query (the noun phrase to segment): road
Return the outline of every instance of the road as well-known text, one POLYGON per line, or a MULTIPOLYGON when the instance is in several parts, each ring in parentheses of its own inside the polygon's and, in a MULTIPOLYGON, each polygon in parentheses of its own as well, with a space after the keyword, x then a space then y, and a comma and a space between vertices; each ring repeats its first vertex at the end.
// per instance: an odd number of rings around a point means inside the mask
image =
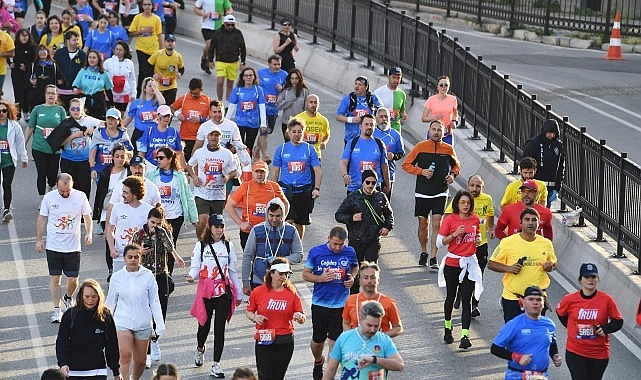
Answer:
MULTIPOLYGON (((393 297, 398 303, 405 330, 395 341, 406 363, 406 372, 391 375, 392 379, 499 379, 505 368, 505 362, 489 354, 491 341, 502 324, 502 313, 498 306, 500 291, 500 275, 487 271, 480 308, 483 315, 472 322, 471 330, 472 348, 464 352, 457 349, 458 345, 445 345, 442 340, 442 305, 445 292, 437 287, 435 273, 417 265, 418 247, 411 195, 402 189, 413 189, 414 178, 401 173, 395 186, 396 192, 392 201, 396 217, 396 225, 390 236, 383 239, 380 263, 382 267, 382 292, 393 297)), ((19 379, 36 379, 45 368, 55 366, 55 339, 58 326, 49 322, 51 310, 45 257, 34 250, 35 229, 38 201, 35 185, 35 169, 31 161, 29 168, 17 170, 14 186, 14 223, 0 226, 0 254, 4 263, 0 276, 0 371, 2 378, 19 379)), ((333 214, 345 194, 338 169, 338 158, 342 149, 342 125, 333 121, 335 110, 342 95, 313 82, 307 85, 322 98, 320 111, 330 119, 334 133, 323 159, 324 183, 304 243, 306 249, 325 242, 329 230, 335 223, 333 214)), ((209 349, 204 367, 194 369, 193 358, 196 342, 196 321, 187 313, 194 299, 195 287, 182 280, 186 269, 176 269, 176 292, 170 296, 166 335, 160 341, 164 360, 176 363, 184 379, 207 378, 211 364, 212 336, 208 342, 209 349)), ((254 367, 252 335, 253 327, 243 316, 243 304, 228 325, 222 364, 228 377, 238 365, 254 367)), ((639 347, 613 339, 612 345, 613 355, 606 375, 608 379, 635 378, 641 371, 641 361, 638 356, 639 347)), ((309 348, 312 326, 308 323, 295 329, 296 348, 287 378, 306 380, 311 377, 312 357, 309 348)), ((200 54, 200 42, 178 37, 177 48, 187 60, 187 70, 178 92, 184 93, 189 77, 201 77, 205 82, 205 93, 215 93, 214 81, 198 69, 196 59, 200 54)), ((103 241, 96 235, 94 246, 83 247, 81 278, 97 278, 106 289, 103 241)), ((573 277, 570 283, 555 273, 555 280, 549 290, 552 306, 576 283, 573 277)), ((184 228, 178 246, 179 254, 187 260, 196 240, 192 228, 184 228)), ((302 265, 296 265, 294 281, 304 299, 306 312, 310 311, 311 287, 301 279, 302 265)), ((567 367, 551 369, 554 379, 570 379, 567 367)), ((237 228, 231 222, 228 233, 235 245, 239 247, 237 228)), ((557 321, 560 347, 564 351, 565 331, 557 321)), ((460 332, 460 314, 454 312, 454 334, 460 332)), ((282 139, 275 133, 269 142, 271 152, 282 139)), ((266 63, 249 60, 256 67, 263 67, 266 63)), ((7 98, 12 96, 8 84, 5 88, 7 98)), ((580 54, 569 49, 565 55, 580 54)), ((148 370, 143 379, 152 378, 148 370)), ((496 200, 501 194, 492 194, 496 200)), ((497 243, 492 241, 490 249, 497 243)))

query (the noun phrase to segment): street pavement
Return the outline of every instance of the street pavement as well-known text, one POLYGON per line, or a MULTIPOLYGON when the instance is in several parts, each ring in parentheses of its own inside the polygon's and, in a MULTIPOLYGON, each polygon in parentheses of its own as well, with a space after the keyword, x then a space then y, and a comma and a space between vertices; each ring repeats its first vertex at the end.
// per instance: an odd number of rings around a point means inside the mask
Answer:
MULTIPOLYGON (((413 177, 401 172, 392 201, 397 224, 389 237, 382 239, 381 260, 382 272, 381 291, 397 300, 405 330, 395 341, 406 364, 405 372, 390 374, 391 379, 500 379, 505 368, 505 361, 488 353, 491 342, 503 323, 498 301, 501 289, 500 275, 486 271, 485 287, 480 306, 482 315, 471 323, 472 348, 466 351, 459 350, 457 344, 445 345, 442 340, 442 305, 445 292, 436 285, 436 273, 417 265, 419 251, 416 236, 416 221, 413 215, 413 177)), ((49 322, 51 306, 45 257, 34 250, 35 226, 38 205, 34 165, 31 161, 28 169, 18 169, 14 183, 14 222, 0 226, 0 254, 5 265, 0 273, 0 377, 10 379, 37 379, 43 369, 56 366, 55 345, 57 325, 49 322)), ((304 241, 305 250, 325 242, 330 228, 336 224, 333 215, 345 193, 338 168, 338 162, 342 149, 343 126, 334 121, 335 111, 342 95, 318 83, 308 82, 311 91, 320 95, 321 103, 320 112, 330 120, 334 136, 323 156, 323 186, 314 211, 312 224, 307 230, 304 241)), ((189 314, 196 287, 183 281, 187 270, 178 268, 173 272, 177 290, 170 296, 166 335, 159 339, 164 361, 176 363, 183 379, 207 378, 212 361, 212 336, 208 341, 205 366, 196 369, 192 363, 196 344, 196 322, 189 314)), ((253 342, 253 326, 244 316, 244 304, 239 307, 227 328, 225 349, 221 363, 228 377, 238 365, 254 367, 253 342)), ((628 348, 614 338, 612 344, 613 355, 605 379, 636 378, 641 371, 641 362, 638 357, 639 347, 633 344, 628 348)), ((309 348, 311 320, 304 325, 295 327, 295 352, 286 379, 311 379, 312 358, 309 348)), ((179 93, 185 92, 189 78, 200 77, 205 81, 205 93, 215 95, 215 81, 198 69, 201 42, 178 37, 177 48, 187 62, 186 74, 180 83, 179 93)), ((97 278, 107 291, 104 243, 100 236, 94 236, 94 246, 83 246, 81 278, 97 278)), ((555 274, 555 280, 549 290, 550 304, 554 305, 577 282, 573 276, 569 281, 555 274)), ((305 310, 310 313, 311 286, 301 279, 302 263, 294 267, 294 282, 303 298, 305 310)), ((192 227, 184 227, 178 243, 179 254, 187 260, 196 240, 192 227)), ((237 228, 228 217, 228 235, 240 251, 237 228)), ((565 365, 558 369, 551 368, 553 379, 570 379, 565 365)), ((565 330, 555 317, 560 350, 564 352, 565 330)), ((460 313, 454 312, 454 334, 457 339, 460 331, 460 313)), ((282 141, 282 136, 275 134, 270 137, 270 152, 282 141)), ((265 67, 266 63, 250 59, 248 63, 256 67, 265 67)), ((11 98, 10 81, 5 86, 6 97, 11 98)), ((148 370, 142 378, 150 380, 152 372, 148 370)), ((496 200, 502 194, 491 194, 496 200)), ((576 54, 571 49, 566 55, 576 54)), ((490 250, 497 244, 493 240, 490 250)))

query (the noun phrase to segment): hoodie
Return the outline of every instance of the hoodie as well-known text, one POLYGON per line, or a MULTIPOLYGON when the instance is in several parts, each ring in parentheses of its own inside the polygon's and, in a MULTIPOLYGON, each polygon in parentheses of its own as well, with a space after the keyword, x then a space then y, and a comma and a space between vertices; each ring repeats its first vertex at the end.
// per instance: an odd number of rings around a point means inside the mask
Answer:
POLYGON ((537 162, 537 170, 534 178, 546 182, 546 186, 559 190, 564 179, 565 169, 565 160, 564 147, 560 138, 560 130, 558 124, 555 120, 546 120, 543 125, 540 134, 531 138, 526 143, 523 150, 523 157, 533 157, 537 162), (546 139, 546 132, 553 132, 557 135, 552 139, 546 139))

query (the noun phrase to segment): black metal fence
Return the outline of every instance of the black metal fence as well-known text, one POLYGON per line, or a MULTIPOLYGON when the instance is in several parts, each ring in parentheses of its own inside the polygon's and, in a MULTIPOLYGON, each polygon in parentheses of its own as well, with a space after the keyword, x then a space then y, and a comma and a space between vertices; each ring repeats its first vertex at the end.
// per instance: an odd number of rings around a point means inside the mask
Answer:
POLYGON ((599 34, 603 37, 604 42, 609 41, 611 27, 617 10, 621 12, 621 36, 641 36, 641 0, 492 0, 488 1, 472 0, 397 0, 405 3, 415 5, 417 10, 422 6, 446 10, 448 18, 453 11, 475 17, 478 24, 482 24, 483 19, 490 19, 508 21, 512 29, 524 25, 541 28, 543 33, 548 34, 552 28, 599 34))
POLYGON ((487 150, 498 149, 501 161, 508 157, 514 161, 514 172, 518 171, 515 163, 521 158, 523 147, 528 138, 539 133, 545 119, 556 119, 561 127, 561 134, 566 148, 567 160, 566 179, 561 190, 561 201, 571 207, 582 207, 584 218, 597 227, 597 239, 602 239, 604 233, 617 242, 617 255, 622 256, 624 248, 639 258, 641 245, 641 168, 621 154, 585 133, 585 128, 578 128, 552 111, 550 105, 545 105, 510 81, 508 75, 500 75, 493 66, 488 66, 481 57, 473 54, 453 38, 416 18, 409 17, 380 3, 362 0, 234 0, 234 8, 253 17, 261 17, 272 21, 272 26, 284 16, 293 19, 296 28, 311 35, 315 43, 319 37, 330 42, 333 50, 337 45, 347 50, 352 57, 356 54, 366 59, 368 63, 375 62, 386 67, 401 66, 406 78, 412 85, 412 96, 427 95, 428 90, 435 92, 436 77, 448 72, 454 79, 451 90, 459 99, 463 127, 467 121, 474 127, 474 137, 484 136, 487 150))

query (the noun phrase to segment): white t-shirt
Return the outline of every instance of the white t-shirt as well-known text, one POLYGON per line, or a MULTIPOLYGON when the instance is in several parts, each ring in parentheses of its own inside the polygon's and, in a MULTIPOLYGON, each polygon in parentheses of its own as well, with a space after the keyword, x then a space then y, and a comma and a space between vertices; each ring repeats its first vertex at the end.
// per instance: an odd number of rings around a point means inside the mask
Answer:
POLYGON ((393 107, 393 92, 387 85, 383 85, 385 86, 380 87, 373 92, 373 93, 379 100, 383 105, 386 108, 391 112, 393 107))
POLYGON ((84 192, 72 189, 68 198, 63 198, 57 190, 49 192, 44 197, 40 209, 40 215, 47 217, 47 230, 46 249, 58 252, 68 253, 81 251, 81 223, 82 215, 91 215, 91 208, 84 192))
POLYGON ((226 200, 226 185, 223 178, 235 169, 232 154, 228 149, 221 147, 216 151, 210 151, 206 145, 194 152, 188 163, 191 166, 198 165, 198 176, 202 182, 201 186, 193 188, 193 195, 205 200, 226 200))
MULTIPOLYGON (((145 184, 146 190, 144 198, 143 197, 142 202, 146 203, 154 207, 157 203, 161 203, 161 199, 159 191, 155 184, 146 178, 145 179, 145 184)), ((122 202, 122 181, 121 181, 115 185, 110 200, 110 204, 114 205, 119 202, 122 202)))
POLYGON ((246 147, 242 142, 242 140, 239 129, 236 123, 230 120, 223 118, 221 124, 216 124, 211 120, 206 121, 205 123, 201 124, 197 132, 197 140, 203 140, 207 145, 207 136, 215 125, 220 128, 222 133, 220 142, 221 146, 226 147, 226 144, 230 141, 237 149, 245 149, 246 147))
MULTIPOLYGON (((118 173, 113 173, 110 175, 108 187, 108 191, 106 195, 110 197, 109 199, 111 200, 111 195, 115 186, 122 183, 121 181, 126 177, 126 169, 122 169, 124 170, 118 173)), ((106 215, 107 211, 104 207, 101 212, 100 221, 106 221, 106 215)))
POLYGON ((180 196, 180 189, 175 177, 172 177, 171 181, 167 183, 163 182, 159 175, 155 183, 160 193, 161 203, 165 211, 165 219, 175 219, 183 215, 183 211, 180 196))
POLYGON ((207 15, 207 17, 201 17, 201 28, 214 30, 216 21, 225 15, 220 12, 216 12, 216 0, 196 0, 195 5, 198 8, 204 11, 207 15))
POLYGON ((131 243, 133 237, 140 228, 146 223, 149 210, 153 207, 146 203, 141 202, 139 206, 135 208, 120 201, 113 206, 109 222, 111 225, 115 225, 115 230, 114 234, 116 251, 120 254, 114 261, 124 261, 123 252, 125 246, 131 243))

